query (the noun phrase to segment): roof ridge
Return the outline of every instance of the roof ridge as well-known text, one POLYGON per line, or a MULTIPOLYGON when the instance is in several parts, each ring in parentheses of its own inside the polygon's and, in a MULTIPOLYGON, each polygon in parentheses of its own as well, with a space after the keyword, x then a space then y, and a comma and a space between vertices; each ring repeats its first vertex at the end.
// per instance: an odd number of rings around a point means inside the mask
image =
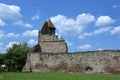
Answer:
POLYGON ((56 28, 55 27, 50 19, 48 19, 47 24, 48 22, 48 27, 52 28, 56 28))

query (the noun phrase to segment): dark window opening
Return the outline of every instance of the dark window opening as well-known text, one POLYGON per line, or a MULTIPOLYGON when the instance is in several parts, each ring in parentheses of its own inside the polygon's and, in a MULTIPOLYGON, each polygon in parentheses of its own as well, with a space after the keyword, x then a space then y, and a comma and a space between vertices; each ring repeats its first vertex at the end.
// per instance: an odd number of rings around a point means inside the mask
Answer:
POLYGON ((88 67, 85 68, 85 71, 92 71, 93 69, 93 68, 88 66, 88 67))
POLYGON ((41 61, 43 61, 43 58, 40 58, 41 61))

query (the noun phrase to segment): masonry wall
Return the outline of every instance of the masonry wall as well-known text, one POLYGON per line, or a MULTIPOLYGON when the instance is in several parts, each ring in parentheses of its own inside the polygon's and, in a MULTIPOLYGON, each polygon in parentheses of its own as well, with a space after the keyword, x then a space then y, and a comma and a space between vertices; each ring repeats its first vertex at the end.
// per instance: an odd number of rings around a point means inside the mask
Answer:
POLYGON ((64 39, 61 38, 57 38, 59 37, 53 34, 53 35, 48 34, 44 34, 43 36, 43 34, 39 34, 39 36, 38 40, 39 38, 38 42, 45 41, 62 41, 64 39))
POLYGON ((43 34, 39 34, 39 39, 38 37, 39 41, 38 39, 39 42, 38 43, 40 44, 41 52, 44 53, 66 53, 67 51, 67 45, 64 39, 60 38, 57 38, 59 37, 53 34, 53 35, 48 34, 44 34, 43 36, 43 34))
POLYGON ((47 52, 52 53, 66 53, 67 51, 67 47, 65 42, 63 41, 46 41, 44 42, 45 41, 39 43, 41 47, 41 52, 45 53, 49 53, 47 52))
POLYGON ((61 53, 56 54, 50 53, 52 54, 38 53, 29 53, 27 57, 27 61, 25 66, 23 70, 24 71, 30 71, 30 66, 32 69, 32 71, 37 72, 51 72, 49 71, 56 72, 77 72, 94 73, 106 73, 110 72, 106 69, 108 69, 108 67, 110 67, 115 70, 120 71, 120 51, 92 51, 88 52, 84 52, 70 53, 63 54, 61 53))

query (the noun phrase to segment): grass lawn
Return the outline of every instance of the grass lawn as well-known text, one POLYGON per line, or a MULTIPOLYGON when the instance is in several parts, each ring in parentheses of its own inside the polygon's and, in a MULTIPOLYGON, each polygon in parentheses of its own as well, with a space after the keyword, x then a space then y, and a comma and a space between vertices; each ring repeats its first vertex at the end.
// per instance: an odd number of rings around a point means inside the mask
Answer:
POLYGON ((120 75, 106 74, 87 74, 73 73, 55 73, 49 72, 45 73, 41 72, 37 73, 20 73, 16 72, 18 73, 10 72, 6 72, 4 73, 0 73, 0 80, 120 80, 120 75))

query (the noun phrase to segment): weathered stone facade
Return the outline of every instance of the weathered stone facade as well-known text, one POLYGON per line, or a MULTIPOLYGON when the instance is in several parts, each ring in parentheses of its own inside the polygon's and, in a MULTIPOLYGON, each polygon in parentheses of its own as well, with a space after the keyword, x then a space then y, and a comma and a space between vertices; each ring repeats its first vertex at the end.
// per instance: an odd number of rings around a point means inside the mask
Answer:
POLYGON ((55 35, 55 27, 54 26, 50 20, 49 19, 47 23, 46 21, 39 32, 38 39, 38 43, 40 46, 42 54, 43 53, 67 53, 67 45, 64 39, 60 38, 57 38, 59 37, 55 35))
POLYGON ((120 73, 120 51, 105 50, 103 51, 95 51, 85 52, 69 53, 64 54, 60 53, 58 54, 50 53, 52 54, 48 53, 29 53, 27 57, 27 61, 25 66, 23 70, 24 71, 30 71, 30 66, 33 72, 51 72, 49 71, 56 72, 77 72, 94 73, 109 73, 110 71, 106 69, 110 68, 116 72, 120 73))

